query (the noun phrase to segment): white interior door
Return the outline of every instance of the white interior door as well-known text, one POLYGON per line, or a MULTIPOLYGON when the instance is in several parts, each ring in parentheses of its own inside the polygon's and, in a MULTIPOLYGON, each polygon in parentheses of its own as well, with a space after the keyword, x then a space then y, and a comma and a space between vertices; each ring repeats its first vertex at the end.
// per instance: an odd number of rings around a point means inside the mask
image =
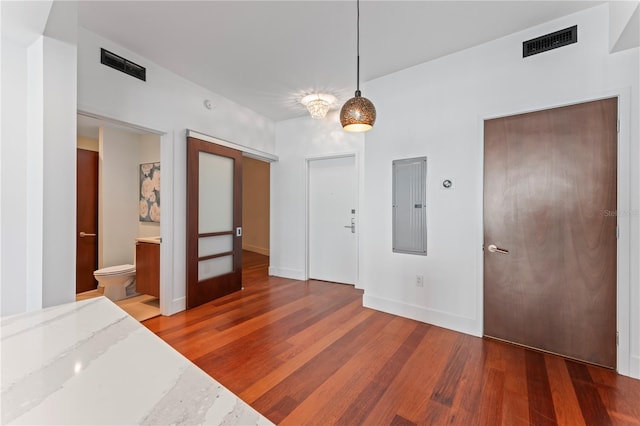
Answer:
POLYGON ((357 234, 359 230, 356 211, 357 193, 356 189, 357 181, 355 162, 355 156, 337 158, 309 160, 309 278, 347 284, 355 284, 357 272, 357 234))

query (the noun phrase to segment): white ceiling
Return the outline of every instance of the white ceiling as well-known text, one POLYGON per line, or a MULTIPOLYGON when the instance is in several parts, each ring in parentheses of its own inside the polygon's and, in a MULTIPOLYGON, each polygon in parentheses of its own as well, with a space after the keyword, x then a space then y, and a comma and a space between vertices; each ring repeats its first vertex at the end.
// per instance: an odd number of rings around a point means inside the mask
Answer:
MULTIPOLYGON (((339 98, 337 108, 354 94, 356 82, 356 2, 352 0, 328 1, 87 1, 79 2, 79 24, 198 84, 277 121, 306 114, 298 101, 305 94, 321 90, 335 95, 339 98)), ((386 1, 362 0, 360 5, 361 81, 367 81, 587 8, 603 3, 599 1, 386 1)))

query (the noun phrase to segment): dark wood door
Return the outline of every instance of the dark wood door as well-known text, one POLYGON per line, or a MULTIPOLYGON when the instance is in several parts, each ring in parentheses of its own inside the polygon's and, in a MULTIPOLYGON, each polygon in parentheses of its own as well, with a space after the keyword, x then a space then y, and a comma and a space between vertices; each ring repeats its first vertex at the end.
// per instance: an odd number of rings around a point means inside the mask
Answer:
POLYGON ((187 308, 191 308, 242 289, 241 265, 242 257, 242 152, 194 138, 188 138, 187 149, 187 308))
POLYGON ((98 152, 81 149, 77 149, 77 196, 76 243, 76 294, 97 288, 97 282, 92 274, 98 267, 98 238, 97 234, 98 226, 98 152))
POLYGON ((484 335, 612 368, 616 367, 616 294, 617 122, 617 99, 614 98, 485 121, 484 143, 484 335))

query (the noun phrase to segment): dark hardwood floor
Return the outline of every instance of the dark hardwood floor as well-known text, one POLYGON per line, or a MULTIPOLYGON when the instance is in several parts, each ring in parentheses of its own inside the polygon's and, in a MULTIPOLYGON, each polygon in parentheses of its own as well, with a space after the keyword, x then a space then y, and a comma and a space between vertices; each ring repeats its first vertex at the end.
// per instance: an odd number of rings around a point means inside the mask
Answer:
POLYGON ((171 317, 157 317, 143 323, 150 329, 213 377, 275 423, 294 425, 411 425, 415 424, 494 425, 640 425, 640 381, 621 376, 612 371, 490 340, 478 338, 361 307, 362 292, 350 286, 310 280, 306 282, 267 276, 268 257, 244 251, 244 290, 171 317))

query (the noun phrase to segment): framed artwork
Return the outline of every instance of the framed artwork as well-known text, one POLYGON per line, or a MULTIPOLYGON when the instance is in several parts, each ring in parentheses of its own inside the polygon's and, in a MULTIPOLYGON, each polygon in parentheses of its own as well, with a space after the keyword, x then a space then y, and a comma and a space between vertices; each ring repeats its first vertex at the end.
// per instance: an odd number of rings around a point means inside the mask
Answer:
POLYGON ((146 163, 140 165, 140 176, 139 221, 144 222, 160 222, 160 162, 154 163, 146 163))

